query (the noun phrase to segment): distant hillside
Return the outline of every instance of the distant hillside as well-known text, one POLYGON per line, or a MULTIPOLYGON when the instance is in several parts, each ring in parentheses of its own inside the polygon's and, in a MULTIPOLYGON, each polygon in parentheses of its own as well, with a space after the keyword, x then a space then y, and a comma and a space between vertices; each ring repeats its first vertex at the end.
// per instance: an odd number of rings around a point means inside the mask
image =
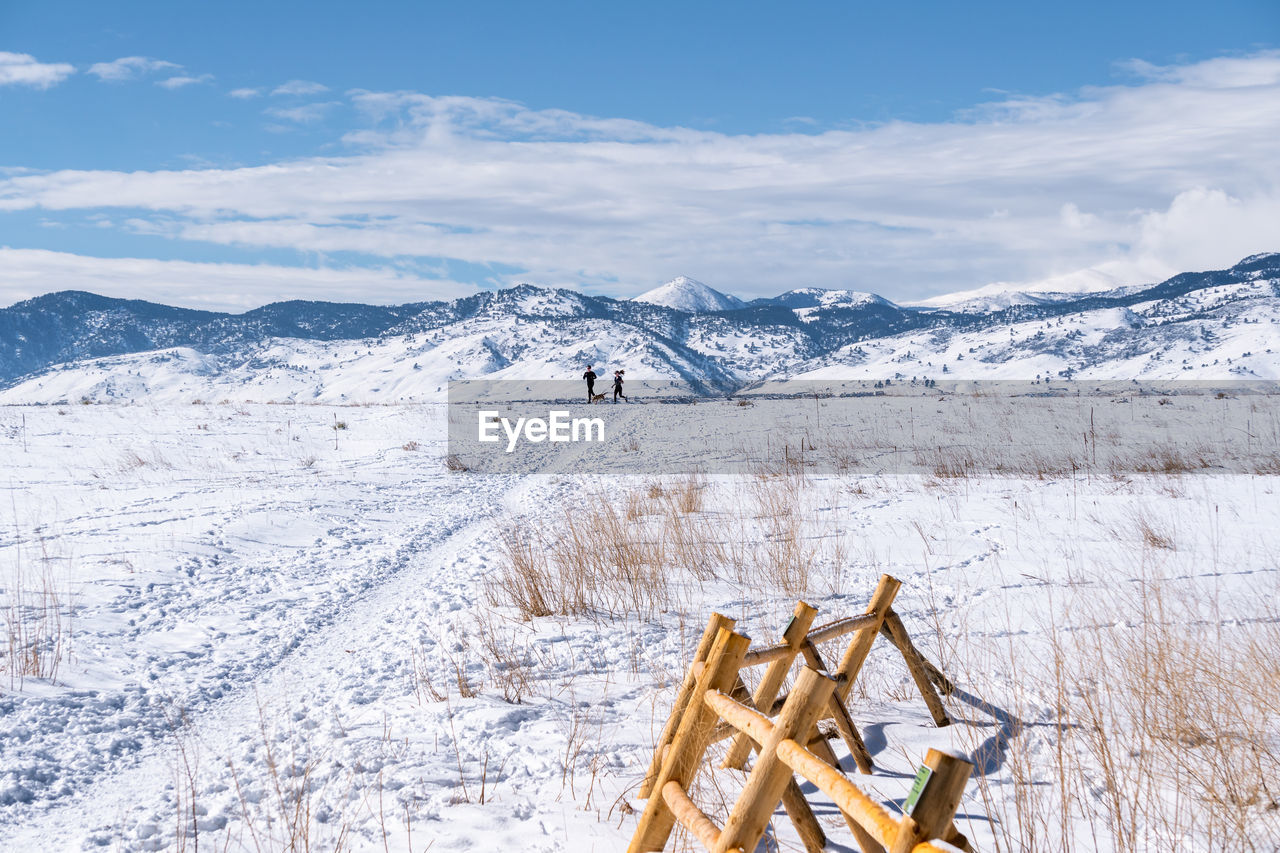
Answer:
MULTIPOLYGON (((725 310, 709 310, 701 295, 689 311, 642 300, 619 300, 527 285, 453 300, 390 307, 312 302, 281 302, 238 315, 198 311, 69 291, 41 296, 0 311, 0 402, 148 399, 204 399, 389 402, 439 398, 449 380, 465 378, 576 378, 588 362, 608 370, 623 366, 631 377, 684 379, 708 393, 725 393, 767 378, 1061 378, 1280 378, 1280 254, 1253 255, 1227 270, 1185 273, 1155 285, 1024 301, 994 299, 990 311, 967 303, 954 309, 901 307, 871 293, 801 289, 725 310)), ((703 294, 686 279, 680 292, 703 294)))

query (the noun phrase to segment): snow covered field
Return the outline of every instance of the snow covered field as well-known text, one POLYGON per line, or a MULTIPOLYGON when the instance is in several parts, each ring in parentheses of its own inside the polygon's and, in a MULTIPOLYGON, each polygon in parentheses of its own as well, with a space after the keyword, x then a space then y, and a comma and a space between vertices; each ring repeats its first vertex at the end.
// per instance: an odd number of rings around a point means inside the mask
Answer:
MULTIPOLYGON (((0 848, 8 850, 391 849, 623 850, 636 822, 634 795, 693 645, 713 609, 731 616, 759 644, 778 638, 798 596, 820 608, 819 623, 862 611, 881 572, 904 581, 896 608, 923 652, 958 682, 951 728, 935 729, 896 651, 878 643, 850 704, 879 768, 863 781, 889 803, 900 802, 928 745, 964 749, 979 764, 957 821, 979 850, 1270 848, 1280 842, 1277 779, 1280 624, 1280 460, 1260 456, 1251 471, 1185 470, 989 475, 963 470, 873 475, 777 469, 762 475, 651 478, 457 473, 446 470, 444 405, 346 407, 170 404, 0 408, 0 584, 8 637, 0 690, 0 848), (648 582, 599 586, 576 604, 527 621, 518 612, 511 555, 521 547, 553 574, 583 555, 569 544, 569 525, 591 545, 622 541, 648 558, 648 582), (1184 718, 1202 707, 1218 707, 1217 717, 1184 718)), ((855 849, 837 813, 814 795, 835 849, 855 849)), ((727 790, 707 775, 695 797, 712 814, 727 790)), ((784 816, 765 845, 801 850, 784 816)), ((1275 432, 1275 402, 1258 423, 1275 432)))

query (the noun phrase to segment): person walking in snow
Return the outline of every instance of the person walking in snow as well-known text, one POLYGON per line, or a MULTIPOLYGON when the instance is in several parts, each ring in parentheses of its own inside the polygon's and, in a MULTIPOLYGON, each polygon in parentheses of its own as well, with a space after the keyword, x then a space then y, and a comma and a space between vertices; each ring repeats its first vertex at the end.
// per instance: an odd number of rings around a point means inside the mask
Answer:
POLYGON ((629 402, 628 398, 622 393, 623 389, 623 375, 624 371, 620 370, 614 372, 614 379, 613 392, 614 394, 613 401, 616 405, 618 399, 620 395, 624 402, 629 402))
POLYGON ((583 376, 587 383, 588 399, 588 403, 590 403, 594 395, 594 383, 597 377, 597 376, 592 369, 593 365, 588 365, 587 369, 583 376))

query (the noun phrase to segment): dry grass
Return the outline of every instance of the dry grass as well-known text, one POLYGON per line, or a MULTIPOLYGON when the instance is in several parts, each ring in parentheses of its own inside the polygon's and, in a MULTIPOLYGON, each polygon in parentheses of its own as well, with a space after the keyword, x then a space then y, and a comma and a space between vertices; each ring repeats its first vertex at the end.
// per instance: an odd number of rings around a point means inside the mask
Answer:
POLYGON ((607 501, 599 500, 566 515, 562 522, 545 533, 533 519, 516 519, 503 526, 499 540, 501 568, 484 583, 487 599, 493 607, 514 607, 524 620, 554 615, 624 615, 636 603, 643 613, 653 613, 666 603, 666 578, 660 573, 661 559, 654 561, 654 542, 629 540, 632 527, 607 501))
POLYGON ((502 566, 486 585, 488 600, 493 606, 514 606, 524 620, 551 615, 584 615, 649 619, 670 608, 672 600, 670 581, 673 567, 679 567, 700 579, 710 578, 723 556, 708 521, 701 516, 705 479, 692 475, 669 489, 654 483, 627 493, 616 501, 600 494, 564 510, 562 518, 549 526, 533 519, 516 519, 503 526, 498 540, 502 566))
POLYGON ((12 567, 0 601, 5 625, 4 666, 9 675, 10 686, 21 685, 26 678, 56 680, 60 667, 70 652, 73 619, 70 593, 55 568, 56 561, 45 548, 46 541, 41 538, 41 555, 34 565, 19 558, 12 567))
POLYGON ((241 822, 234 828, 238 833, 238 842, 243 848, 265 853, 272 851, 287 853, 324 849, 338 851, 350 849, 353 814, 329 814, 327 802, 357 805, 357 798, 353 796, 354 773, 349 771, 337 786, 343 791, 333 792, 334 780, 319 773, 321 758, 307 738, 296 731, 276 731, 265 710, 260 705, 260 741, 248 762, 259 766, 251 778, 261 785, 251 787, 233 761, 225 762, 240 806, 241 822))
POLYGON ((701 511, 703 507, 703 495, 707 484, 705 478, 696 473, 683 478, 676 486, 671 498, 678 511, 685 514, 696 513, 701 511))
POLYGON ((1258 455, 1253 459, 1252 468, 1250 473, 1261 476, 1272 475, 1280 475, 1280 453, 1268 455, 1258 455))
POLYGON ((1126 588, 1107 581, 1087 585, 1061 604, 1062 625, 1048 625, 1048 653, 1040 660, 1010 637, 999 658, 980 667, 1003 675, 983 689, 1004 695, 994 737, 989 729, 968 729, 978 761, 977 791, 992 821, 997 851, 1115 849, 1123 852, 1162 849, 1280 850, 1280 747, 1275 734, 1280 716, 1280 623, 1267 602, 1257 616, 1224 626, 1218 602, 1180 581, 1151 573, 1126 588), (992 760, 1001 772, 983 773, 992 760))
POLYGON ((1133 511, 1132 516, 1133 524, 1143 544, 1148 548, 1166 550, 1175 550, 1175 539, 1170 526, 1162 523, 1143 511, 1133 511))
POLYGON ((704 507, 710 484, 697 474, 666 484, 652 482, 615 496, 597 495, 575 501, 550 523, 537 518, 512 519, 501 529, 497 545, 501 563, 484 587, 491 606, 513 607, 525 620, 555 615, 584 615, 614 619, 638 618, 646 621, 680 605, 678 590, 709 582, 733 582, 753 591, 774 590, 787 597, 842 593, 847 559, 844 532, 808 506, 812 484, 803 473, 764 473, 725 497, 711 513, 704 507))
POLYGON ((751 481, 750 490, 756 518, 765 528, 759 558, 754 562, 764 580, 790 596, 803 596, 810 588, 811 576, 818 562, 818 546, 808 532, 805 520, 810 516, 804 504, 807 481, 803 473, 797 472, 780 476, 755 478, 751 481))
POLYGON ((1126 464, 1119 462, 1112 464, 1113 471, 1119 473, 1135 472, 1139 473, 1178 474, 1190 473, 1206 469, 1211 467, 1210 456, 1207 452, 1200 450, 1188 450, 1165 446, 1149 448, 1138 454, 1126 464))
POLYGON ((333 754, 309 732, 290 723, 303 715, 269 708, 259 702, 257 733, 237 747, 237 755, 217 755, 201 740, 198 722, 177 706, 167 713, 174 750, 171 765, 173 780, 173 834, 170 840, 153 834, 148 840, 179 851, 244 850, 259 853, 301 853, 305 851, 367 849, 368 840, 357 835, 356 826, 380 835, 384 841, 395 835, 413 840, 413 815, 407 806, 402 814, 387 813, 381 772, 374 778, 362 768, 361 760, 375 765, 403 748, 403 743, 384 730, 382 739, 357 759, 333 754), (389 828, 388 818, 404 827, 389 828))

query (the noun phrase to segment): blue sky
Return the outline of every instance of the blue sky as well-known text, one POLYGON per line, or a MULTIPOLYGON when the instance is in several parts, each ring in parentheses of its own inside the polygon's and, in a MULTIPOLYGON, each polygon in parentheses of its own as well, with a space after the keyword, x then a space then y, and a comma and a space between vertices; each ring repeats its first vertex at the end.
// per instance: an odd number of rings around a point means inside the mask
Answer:
POLYGON ((42 3, 9 1, 0 14, 0 304, 68 286, 174 303, 238 309, 284 297, 393 302, 447 297, 524 280, 628 297, 682 273, 746 297, 811 285, 872 290, 903 301, 996 282, 1056 281, 1066 288, 1147 281, 1184 268, 1222 266, 1252 251, 1280 250, 1280 53, 1280 6, 1272 2, 1078 4, 656 3, 42 3))

